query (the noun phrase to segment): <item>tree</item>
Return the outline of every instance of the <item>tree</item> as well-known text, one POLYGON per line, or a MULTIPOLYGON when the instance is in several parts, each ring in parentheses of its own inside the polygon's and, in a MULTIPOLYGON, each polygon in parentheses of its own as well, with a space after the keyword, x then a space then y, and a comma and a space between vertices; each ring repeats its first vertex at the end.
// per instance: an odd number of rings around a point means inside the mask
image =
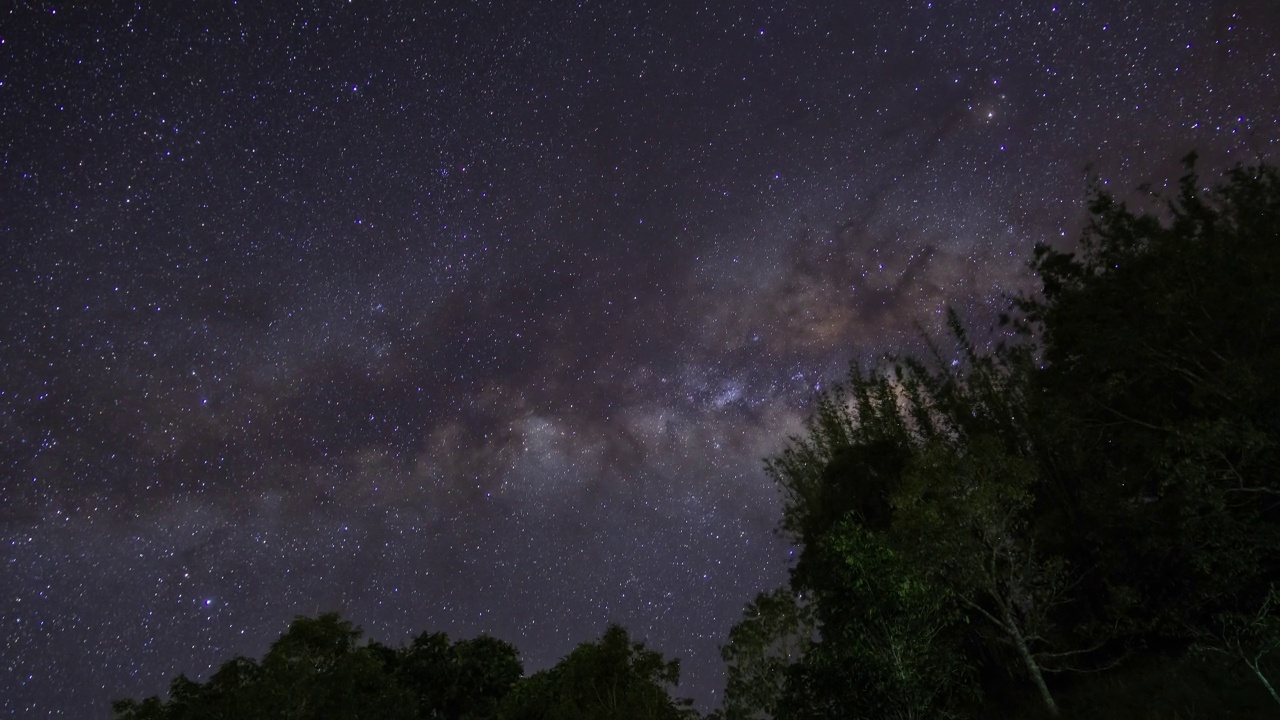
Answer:
POLYGON ((1043 677, 1046 671, 1066 669, 1052 662, 1084 654, 1101 646, 1050 651, 1054 626, 1054 612, 1067 598, 1072 583, 1064 559, 1038 551, 1029 521, 1037 469, 1028 459, 1009 454, 994 437, 980 436, 961 447, 939 441, 932 442, 915 458, 895 496, 895 541, 913 555, 915 565, 944 584, 965 607, 990 624, 1015 650, 1018 663, 1035 686, 1049 714, 1058 715, 1058 706, 1043 677))
MULTIPOLYGON (((912 431, 899 409, 901 387, 890 374, 866 375, 856 366, 851 366, 847 382, 818 395, 815 411, 805 421, 805 433, 788 438, 782 452, 765 460, 765 472, 776 482, 785 502, 780 528, 803 549, 813 547, 826 531, 852 511, 865 526, 883 528, 889 519, 888 497, 909 456, 913 442, 912 431)), ((803 554, 799 571, 803 583, 803 554)))
POLYGON ((398 685, 375 654, 357 644, 362 634, 358 628, 335 613, 326 613, 315 618, 297 617, 278 640, 273 643, 261 664, 260 682, 253 683, 258 711, 264 717, 293 718, 412 718, 416 714, 412 696, 398 685))
POLYGON ((112 704, 118 720, 205 720, 258 718, 312 720, 374 718, 384 720, 431 718, 477 720, 497 717, 499 704, 523 673, 516 649, 508 643, 486 636, 451 643, 444 634, 422 634, 407 647, 393 648, 375 642, 360 644, 361 630, 332 612, 315 618, 297 617, 284 634, 274 642, 260 663, 240 656, 224 663, 203 685, 179 675, 171 684, 168 701, 152 697, 142 701, 122 700, 112 704))
POLYGON ((426 718, 456 718, 466 720, 477 720, 497 717, 499 703, 523 675, 523 667, 516 648, 508 643, 485 635, 452 643, 444 633, 422 633, 402 649, 381 648, 385 666, 401 685, 415 697, 419 716, 426 718))
POLYGON ((1280 649, 1280 615, 1276 612, 1280 604, 1280 590, 1273 586, 1254 612, 1229 612, 1216 615, 1210 628, 1191 628, 1196 637, 1195 649, 1207 654, 1217 654, 1244 665, 1260 682, 1274 701, 1280 705, 1280 694, 1268 676, 1268 670, 1276 667, 1280 649))
POLYGON ((114 717, 118 720, 167 720, 170 716, 164 705, 156 695, 145 699, 140 702, 129 699, 116 700, 111 704, 114 717))
POLYGON ((1036 375, 1037 416, 1053 424, 1042 436, 1050 461, 1041 470, 1070 491, 1073 512, 1088 531, 1087 543, 1100 568, 1100 592, 1128 600, 1123 622, 1135 634, 1185 639, 1188 627, 1207 629, 1221 613, 1250 612, 1237 598, 1256 598, 1280 578, 1280 388, 1280 175, 1273 166, 1237 167, 1214 189, 1203 188, 1191 155, 1175 196, 1158 212, 1140 212, 1095 188, 1089 205, 1094 218, 1077 249, 1037 248, 1032 265, 1044 285, 1041 294, 1017 299, 1015 322, 1038 342, 1045 368, 1036 375))
POLYGON ((778 715, 778 709, 791 668, 803 658, 814 643, 816 628, 812 605, 787 588, 780 588, 760 594, 744 609, 743 620, 732 628, 726 645, 720 649, 726 665, 726 685, 723 710, 726 720, 764 720, 778 715))
POLYGON ((822 578, 814 601, 822 642, 813 645, 801 662, 792 666, 785 700, 778 704, 775 718, 895 718, 903 720, 954 716, 953 711, 968 682, 968 669, 959 645, 961 613, 947 590, 928 579, 889 546, 882 534, 870 531, 851 517, 837 524, 824 538, 817 552, 815 576, 822 578))
POLYGON ((457 718, 461 720, 479 720, 497 717, 500 702, 523 676, 523 666, 518 657, 518 650, 509 643, 487 636, 480 636, 476 638, 455 642, 452 647, 452 693, 445 705, 442 717, 457 718))
POLYGON ((551 669, 540 672, 519 683, 503 703, 501 717, 507 720, 684 720, 698 717, 688 700, 673 700, 667 691, 679 682, 679 664, 677 660, 666 661, 660 653, 647 649, 643 643, 632 641, 625 629, 617 625, 610 625, 600 640, 581 644, 551 669))
POLYGON ((942 618, 957 607, 974 620, 970 632, 989 627, 983 639, 1007 642, 1015 652, 991 654, 1022 670, 1052 715, 1058 708, 1043 674, 1048 671, 1094 669, 1086 652, 1101 649, 1110 635, 1097 622, 1059 623, 1056 614, 1076 597, 1078 574, 1071 573, 1062 538, 1052 537, 1058 493, 1048 487, 1039 468, 1044 456, 1036 422, 1031 421, 1028 395, 1034 391, 1034 349, 1025 343, 980 354, 966 335, 957 315, 948 314, 956 362, 948 362, 935 344, 929 362, 904 357, 870 376, 853 367, 845 384, 823 394, 803 436, 790 439, 782 454, 765 462, 787 499, 782 526, 803 549, 792 577, 793 591, 813 593, 816 615, 823 619, 822 639, 801 669, 811 699, 817 691, 839 699, 832 707, 853 707, 855 695, 875 707, 891 702, 912 712, 938 713, 913 699, 933 697, 923 687, 948 688, 936 697, 951 697, 964 662, 898 653, 896 659, 923 663, 914 669, 898 668, 896 678, 917 677, 924 685, 892 689, 885 680, 855 688, 837 672, 821 674, 818 659, 842 658, 846 674, 876 675, 875 644, 863 646, 827 631, 834 605, 845 612, 838 598, 855 598, 864 623, 857 637, 872 638, 876 632, 906 635, 942 631, 924 618, 942 618), (944 605, 912 607, 909 595, 891 603, 895 589, 913 588, 912 581, 943 587, 944 605), (830 546, 860 550, 845 558, 846 566, 830 561, 830 546), (877 586, 881 599, 857 589, 877 586), (889 555, 876 555, 877 542, 889 555), (932 685, 923 678, 947 679, 932 685))

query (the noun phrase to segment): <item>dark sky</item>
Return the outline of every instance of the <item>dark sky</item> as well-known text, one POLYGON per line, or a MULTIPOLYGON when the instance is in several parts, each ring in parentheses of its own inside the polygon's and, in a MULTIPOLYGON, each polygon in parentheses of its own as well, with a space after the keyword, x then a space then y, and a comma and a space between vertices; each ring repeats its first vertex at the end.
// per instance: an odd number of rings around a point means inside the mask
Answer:
POLYGON ((1031 245, 1072 240, 1081 228, 1087 165, 1118 190, 1177 177, 1179 157, 1198 148, 1205 172, 1280 155, 1280 7, 1274 1, 1054 2, 907 0, 748 2, 511 1, 369 2, 44 2, 9 0, 0 15, 0 711, 18 717, 106 718, 109 698, 162 692, 175 673, 201 677, 235 654, 260 656, 293 616, 337 609, 377 639, 397 644, 426 629, 463 637, 487 631, 518 645, 530 670, 545 667, 616 620, 684 666, 683 692, 714 705, 722 680, 717 648, 753 594, 785 582, 789 549, 773 532, 781 504, 760 463, 797 429, 817 385, 838 379, 845 362, 915 345, 949 303, 983 332, 1009 292, 1027 286, 1031 245))

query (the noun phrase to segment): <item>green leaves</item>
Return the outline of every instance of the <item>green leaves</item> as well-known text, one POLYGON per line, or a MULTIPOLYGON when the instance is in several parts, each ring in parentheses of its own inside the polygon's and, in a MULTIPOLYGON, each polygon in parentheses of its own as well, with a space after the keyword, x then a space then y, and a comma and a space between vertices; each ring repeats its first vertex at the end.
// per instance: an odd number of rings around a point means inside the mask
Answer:
POLYGON ((812 649, 800 668, 814 704, 831 707, 837 717, 947 717, 966 687, 970 672, 959 647, 961 614, 949 591, 926 577, 887 543, 886 538, 847 518, 833 528, 817 549, 818 577, 823 578, 816 592, 816 609, 822 641, 812 649))
MULTIPOLYGON (((801 548, 791 590, 811 598, 820 636, 802 660, 770 671, 783 677, 785 699, 776 706, 797 717, 857 715, 861 706, 909 707, 906 678, 928 676, 941 660, 905 651, 920 647, 933 612, 956 612, 970 624, 964 655, 1022 670, 1051 715, 1058 711, 1046 673, 1106 669, 1147 644, 1176 650, 1194 642, 1262 668, 1271 654, 1272 604, 1258 604, 1259 592, 1280 583, 1280 317, 1280 175, 1273 167, 1235 168, 1218 188, 1205 190, 1190 158, 1174 194, 1159 212, 1142 212, 1094 186, 1087 232, 1074 248, 1037 247, 1031 264, 1042 284, 1039 293, 1013 299, 1013 319, 1022 341, 980 353, 952 311, 948 352, 931 343, 926 359, 897 358, 869 375, 854 367, 843 385, 823 395, 804 431, 765 465, 786 499, 782 528, 801 548)), ((1262 669, 1253 670, 1269 691, 1275 693, 1262 669)))
POLYGON ((1033 501, 1032 490, 1037 480, 1034 466, 1024 458, 1010 455, 995 438, 981 435, 962 447, 937 439, 923 446, 905 471, 894 497, 895 519, 893 535, 915 561, 965 596, 997 590, 1001 582, 1022 582, 1016 575, 1023 570, 1023 556, 1033 542, 1027 533, 1028 513, 1033 501))
POLYGON ((779 588, 769 592, 760 593, 744 610, 743 620, 731 630, 727 644, 720 650, 726 665, 725 715, 728 720, 764 719, 778 716, 785 689, 786 678, 792 667, 801 661, 815 642, 816 624, 812 604, 800 598, 788 588, 779 588))
MULTIPOLYGON (((1036 555, 1028 521, 1040 486, 1031 439, 1024 425, 1027 354, 1016 348, 997 358, 978 354, 952 315, 953 340, 966 362, 957 369, 943 363, 936 349, 934 366, 906 358, 875 376, 852 369, 846 383, 822 397, 805 437, 791 439, 783 453, 765 464, 788 498, 783 525, 803 547, 792 577, 793 592, 811 595, 821 641, 810 645, 803 662, 783 665, 756 662, 756 672, 770 674, 756 694, 786 717, 918 716, 948 714, 968 692, 969 667, 962 650, 960 628, 969 613, 988 619, 1005 637, 1045 625, 1066 564, 1036 555), (782 701, 773 701, 775 687, 782 687, 782 701)), ((749 619, 735 633, 757 624, 749 619)))

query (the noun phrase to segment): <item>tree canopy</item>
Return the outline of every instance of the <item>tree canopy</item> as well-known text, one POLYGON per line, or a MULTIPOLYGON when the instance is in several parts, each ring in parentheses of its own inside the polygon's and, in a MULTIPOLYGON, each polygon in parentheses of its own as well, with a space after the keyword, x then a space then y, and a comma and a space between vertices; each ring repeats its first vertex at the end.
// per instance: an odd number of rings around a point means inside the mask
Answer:
MULTIPOLYGON (((1004 321, 1016 330, 1014 340, 982 351, 952 312, 950 334, 925 357, 895 357, 869 370, 854 366, 843 384, 821 394, 805 429, 765 464, 786 500, 782 528, 801 550, 788 594, 808 599, 815 624, 803 657, 773 666, 767 714, 774 717, 892 717, 989 716, 996 706, 1055 717, 1090 705, 1108 683, 1147 682, 1154 666, 1187 680, 1252 677, 1252 689, 1232 685, 1232 699, 1204 692, 1215 712, 1252 716, 1277 697, 1276 589, 1280 573, 1280 176, 1271 166, 1236 167, 1215 188, 1204 187, 1190 156, 1185 175, 1170 198, 1143 190, 1159 207, 1142 212, 1094 186, 1088 230, 1073 248, 1037 247, 1030 264, 1041 287, 1012 299, 1004 321)), ((731 670, 726 709, 754 696, 734 684, 731 670)), ((1146 713, 1180 710, 1145 697, 1146 713)), ((751 606, 741 628, 759 625, 757 609, 751 606)))
POLYGON ((361 630, 331 612, 314 618, 297 617, 260 662, 240 656, 226 662, 203 684, 179 675, 172 682, 168 699, 121 700, 113 704, 115 720, 267 720, 337 720, 367 718, 381 720, 575 720, 680 720, 698 716, 687 699, 673 699, 668 692, 679 683, 679 664, 631 639, 624 627, 611 625, 597 642, 584 642, 555 666, 525 678, 516 647, 488 635, 451 642, 444 633, 424 633, 398 649, 375 642, 360 644, 361 630))
POLYGON ((553 668, 533 675, 518 686, 504 705, 503 718, 511 720, 677 720, 698 717, 688 700, 673 700, 667 691, 679 683, 679 662, 665 660, 661 654, 630 638, 624 627, 611 624, 599 641, 581 644, 553 668))
POLYGON ((331 718, 366 718, 384 720, 431 718, 485 719, 498 717, 498 705, 522 676, 523 669, 516 649, 508 643, 486 636, 451 643, 444 634, 423 634, 404 647, 393 649, 375 642, 360 644, 361 630, 330 612, 314 618, 297 617, 283 635, 273 643, 261 662, 240 656, 224 663, 204 684, 179 676, 172 682, 168 699, 122 700, 113 705, 117 720, 213 720, 217 718, 324 720, 331 718))

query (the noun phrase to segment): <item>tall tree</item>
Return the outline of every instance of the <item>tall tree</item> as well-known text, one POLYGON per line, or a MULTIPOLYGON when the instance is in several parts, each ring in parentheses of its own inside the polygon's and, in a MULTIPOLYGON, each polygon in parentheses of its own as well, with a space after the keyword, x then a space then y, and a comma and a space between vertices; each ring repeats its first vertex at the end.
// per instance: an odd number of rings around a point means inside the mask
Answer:
MULTIPOLYGON (((1022 344, 986 354, 978 352, 953 312, 950 317, 953 363, 935 346, 930 362, 901 358, 882 373, 867 375, 854 368, 845 384, 823 395, 804 435, 791 439, 782 453, 765 464, 787 498, 783 527, 803 548, 792 578, 795 591, 813 592, 817 617, 830 619, 835 597, 858 598, 863 613, 874 613, 896 631, 926 637, 924 617, 939 618, 958 608, 992 630, 985 637, 1010 644, 1009 663, 1032 683, 1051 715, 1058 709, 1043 674, 1049 670, 1079 669, 1060 661, 1068 656, 1076 660, 1102 643, 1065 629, 1055 616, 1076 588, 1068 561, 1054 547, 1062 543, 1044 537, 1038 520, 1049 515, 1053 496, 1038 470, 1040 451, 1027 404, 1034 370, 1032 347, 1022 344), (847 557, 860 572, 843 572, 822 550, 850 537, 841 516, 859 528, 862 554, 847 557), (909 580, 944 587, 938 607, 911 606, 906 596, 891 604, 893 587, 911 587, 909 580), (856 589, 878 574, 890 612, 856 589), (877 557, 869 538, 882 545, 890 555, 877 557)), ((844 646, 823 628, 823 642, 811 651, 816 658, 843 657, 848 673, 874 677, 876 664, 871 647, 844 646)), ((938 677, 954 684, 964 663, 924 654, 900 655, 921 664, 912 671, 919 678, 938 677)), ((885 704, 884 682, 860 688, 861 697, 885 704)), ((894 690, 902 707, 915 707, 904 687, 894 690)), ((815 663, 802 666, 811 689, 824 687, 813 684, 815 663)), ((957 695, 950 686, 936 697, 957 695)), ((852 695, 835 702, 848 708, 852 695)), ((911 691, 928 697, 920 685, 911 691)))
POLYGON ((1096 188, 1090 203, 1093 219, 1079 246, 1066 251, 1039 246, 1032 265, 1043 283, 1043 293, 1018 299, 1018 323, 1039 341, 1045 369, 1036 376, 1038 415, 1054 425, 1044 436, 1053 461, 1041 464, 1057 485, 1068 486, 1110 598, 1128 603, 1125 621, 1137 634, 1184 638, 1188 627, 1207 628, 1219 614, 1255 610, 1280 576, 1280 384, 1280 174, 1272 167, 1235 168, 1218 187, 1206 189, 1188 156, 1186 173, 1161 210, 1139 211, 1096 188))

